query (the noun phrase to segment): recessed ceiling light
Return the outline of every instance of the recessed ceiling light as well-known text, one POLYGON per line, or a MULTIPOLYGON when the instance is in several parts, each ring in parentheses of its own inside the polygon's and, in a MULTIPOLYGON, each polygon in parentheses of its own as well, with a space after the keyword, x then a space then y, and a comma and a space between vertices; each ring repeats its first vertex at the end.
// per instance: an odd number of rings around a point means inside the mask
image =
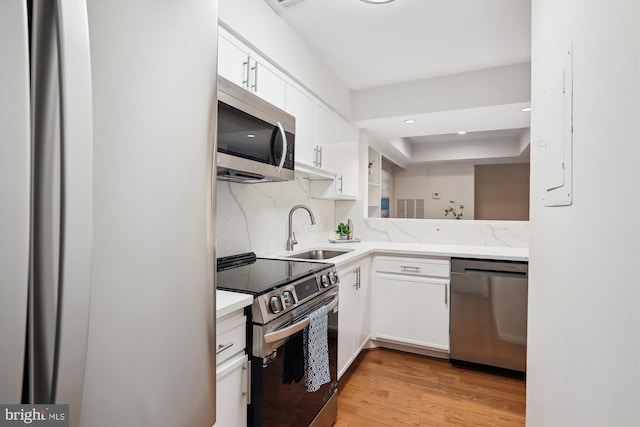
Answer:
POLYGON ((459 135, 463 135, 467 133, 466 131, 461 131, 457 132, 459 135))
POLYGON ((522 108, 521 111, 523 112, 527 112, 531 111, 531 107, 524 107, 526 108, 522 108))
POLYGON ((249 138, 255 138, 256 135, 254 134, 247 134, 246 137, 249 138))
POLYGON ((362 2, 372 4, 383 4, 391 2, 395 0, 361 0, 362 2))
POLYGON ((405 123, 410 124, 412 124, 416 122, 416 120, 414 119, 407 119, 406 118, 405 123))

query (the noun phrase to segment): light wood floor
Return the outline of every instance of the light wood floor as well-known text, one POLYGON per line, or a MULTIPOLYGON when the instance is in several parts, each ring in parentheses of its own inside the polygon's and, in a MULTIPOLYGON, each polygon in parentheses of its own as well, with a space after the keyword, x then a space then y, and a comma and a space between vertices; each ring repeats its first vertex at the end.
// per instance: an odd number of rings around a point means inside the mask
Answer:
POLYGON ((453 366, 448 361, 378 348, 363 351, 357 360, 339 382, 338 415, 335 427, 358 426, 475 426, 525 426, 525 381, 471 370, 453 366))

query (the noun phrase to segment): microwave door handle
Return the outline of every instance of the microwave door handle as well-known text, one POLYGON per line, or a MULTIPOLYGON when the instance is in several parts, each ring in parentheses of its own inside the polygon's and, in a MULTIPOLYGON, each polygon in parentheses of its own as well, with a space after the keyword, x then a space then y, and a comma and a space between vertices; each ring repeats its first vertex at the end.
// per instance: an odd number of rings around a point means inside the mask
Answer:
MULTIPOLYGON (((310 322, 309 317, 306 318, 287 327, 264 335, 264 343, 272 343, 289 337, 293 335, 308 326, 310 322)), ((336 308, 338 304, 338 300, 337 295, 327 306, 327 312, 329 312, 336 308)))
MULTIPOLYGON (((288 150, 288 146, 285 131, 281 122, 277 122, 276 125, 282 137, 283 145, 282 153, 281 156, 279 164, 276 168, 276 171, 279 172, 282 168, 286 159, 286 155, 288 150)), ((273 142, 275 143, 275 137, 273 142)))

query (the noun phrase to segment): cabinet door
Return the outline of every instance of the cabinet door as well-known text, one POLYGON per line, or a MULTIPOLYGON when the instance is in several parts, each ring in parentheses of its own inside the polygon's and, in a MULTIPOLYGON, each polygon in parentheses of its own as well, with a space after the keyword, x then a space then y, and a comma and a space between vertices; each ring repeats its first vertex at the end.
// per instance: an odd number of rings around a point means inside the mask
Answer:
POLYGON ((370 337, 371 325, 371 312, 369 275, 371 261, 368 259, 363 262, 344 268, 338 271, 340 279, 340 288, 339 295, 340 299, 339 322, 338 351, 338 377, 341 377, 358 355, 370 337))
POLYGON ((285 111, 291 114, 295 117, 296 124, 295 157, 295 161, 310 166, 318 166, 315 164, 316 158, 314 150, 316 146, 316 105, 314 100, 292 85, 286 83, 286 88, 285 111))
MULTIPOLYGON (((334 114, 326 107, 322 104, 318 104, 315 110, 316 121, 317 125, 316 134, 316 139, 318 144, 323 147, 337 142, 335 125, 336 125, 334 114)), ((321 167, 331 169, 329 164, 327 164, 326 159, 323 158, 321 167)))
POLYGON ((354 331, 353 358, 357 356, 370 338, 371 330, 371 305, 370 292, 371 288, 370 277, 370 268, 371 262, 368 258, 366 261, 359 264, 357 276, 358 286, 354 287, 354 331))
POLYGON ((349 267, 338 271, 340 279, 339 290, 339 318, 338 341, 338 377, 339 379, 353 361, 353 355, 354 335, 356 319, 354 317, 355 298, 356 272, 355 267, 349 267))
POLYGON ((268 65, 266 61, 253 53, 241 43, 219 33, 218 40, 218 74, 254 93, 263 99, 282 109, 285 107, 285 80, 281 77, 268 65))
POLYGON ((286 84, 284 80, 280 77, 264 63, 253 59, 251 61, 252 66, 251 71, 252 73, 251 78, 250 89, 258 96, 281 109, 285 109, 285 88, 286 84))
POLYGON ((318 140, 323 148, 323 168, 336 173, 335 194, 336 198, 356 199, 358 195, 359 157, 358 141, 359 133, 355 127, 336 113, 324 107, 319 105, 317 114, 318 122, 318 140))
POLYGON ((249 54, 247 50, 244 50, 220 34, 218 37, 218 74, 238 85, 248 89, 249 65, 249 54))
POLYGON ((216 374, 216 427, 239 427, 247 425, 247 399, 249 375, 248 368, 248 355, 243 355, 221 365, 217 367, 216 374))
POLYGON ((448 280, 411 276, 404 276, 381 273, 376 273, 374 318, 376 338, 400 342, 427 348, 448 351, 449 347, 449 309, 448 280))
POLYGON ((358 141, 352 141, 338 142, 328 145, 323 146, 323 152, 326 168, 336 173, 335 190, 335 198, 340 199, 357 199, 358 193, 359 160, 358 151, 358 141))

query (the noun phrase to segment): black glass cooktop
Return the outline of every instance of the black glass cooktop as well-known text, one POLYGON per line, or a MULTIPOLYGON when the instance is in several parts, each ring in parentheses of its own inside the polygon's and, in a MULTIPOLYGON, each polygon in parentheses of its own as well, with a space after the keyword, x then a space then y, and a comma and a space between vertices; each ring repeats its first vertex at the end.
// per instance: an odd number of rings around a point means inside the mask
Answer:
POLYGON ((218 270, 216 278, 217 289, 251 294, 257 296, 297 280, 315 274, 334 265, 329 263, 324 263, 263 258, 257 258, 252 252, 218 259, 218 270))

